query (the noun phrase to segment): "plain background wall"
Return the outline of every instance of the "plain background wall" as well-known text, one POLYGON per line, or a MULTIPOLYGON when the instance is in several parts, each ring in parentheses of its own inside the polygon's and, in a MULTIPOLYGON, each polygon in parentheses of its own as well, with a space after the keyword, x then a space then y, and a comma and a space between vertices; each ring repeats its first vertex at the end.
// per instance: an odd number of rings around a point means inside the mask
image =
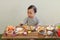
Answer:
POLYGON ((0 0, 0 33, 4 33, 3 32, 8 25, 11 25, 16 26, 17 25, 24 20, 25 17, 27 17, 27 8, 28 6, 33 4, 34 5, 37 7, 37 16, 38 16, 40 20, 42 25, 49 24, 55 24, 60 22, 60 0, 0 0))

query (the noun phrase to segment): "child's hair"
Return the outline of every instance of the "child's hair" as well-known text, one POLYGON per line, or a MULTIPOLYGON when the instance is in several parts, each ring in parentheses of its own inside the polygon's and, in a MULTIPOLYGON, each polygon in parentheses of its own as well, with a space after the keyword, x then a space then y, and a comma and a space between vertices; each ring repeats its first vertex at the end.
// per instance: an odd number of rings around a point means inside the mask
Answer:
POLYGON ((37 12, 37 8, 33 5, 30 5, 28 8, 28 10, 33 8, 35 14, 37 12))

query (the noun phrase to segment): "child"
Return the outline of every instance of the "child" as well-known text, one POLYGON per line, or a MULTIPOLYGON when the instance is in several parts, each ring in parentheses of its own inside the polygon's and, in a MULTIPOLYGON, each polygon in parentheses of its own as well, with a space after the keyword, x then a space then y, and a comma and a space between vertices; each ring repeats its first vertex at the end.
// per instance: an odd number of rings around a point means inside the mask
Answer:
POLYGON ((23 24, 27 24, 29 26, 35 26, 40 25, 40 21, 39 20, 35 15, 36 15, 37 9, 34 5, 30 5, 27 10, 27 13, 28 17, 26 18, 25 19, 23 23, 23 24))
MULTIPOLYGON (((34 5, 30 5, 27 10, 27 13, 28 17, 26 18, 25 19, 23 23, 23 25, 26 24, 29 26, 36 26, 40 25, 40 23, 39 19, 35 16, 37 11, 37 9, 34 5)), ((35 40, 33 38, 29 40, 35 40)))

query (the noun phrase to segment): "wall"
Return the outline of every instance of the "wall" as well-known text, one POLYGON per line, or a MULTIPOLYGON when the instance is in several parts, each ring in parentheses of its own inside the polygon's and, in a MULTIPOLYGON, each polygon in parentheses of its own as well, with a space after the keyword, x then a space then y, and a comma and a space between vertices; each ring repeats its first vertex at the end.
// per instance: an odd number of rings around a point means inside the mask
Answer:
POLYGON ((40 20, 42 25, 45 24, 55 24, 60 22, 60 0, 0 0, 0 33, 3 33, 4 29, 5 31, 6 26, 11 25, 17 26, 15 25, 17 25, 24 20, 24 19, 27 15, 27 11, 26 13, 27 10, 27 7, 32 4, 36 6, 37 8, 37 16, 38 16, 40 20))

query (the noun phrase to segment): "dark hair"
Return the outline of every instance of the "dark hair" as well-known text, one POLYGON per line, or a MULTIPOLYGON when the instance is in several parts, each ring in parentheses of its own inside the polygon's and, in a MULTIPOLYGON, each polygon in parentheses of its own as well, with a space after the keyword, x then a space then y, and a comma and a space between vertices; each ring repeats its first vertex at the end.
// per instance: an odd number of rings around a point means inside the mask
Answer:
POLYGON ((32 8, 33 8, 35 14, 37 12, 37 8, 33 5, 30 5, 28 8, 28 10, 32 8))

